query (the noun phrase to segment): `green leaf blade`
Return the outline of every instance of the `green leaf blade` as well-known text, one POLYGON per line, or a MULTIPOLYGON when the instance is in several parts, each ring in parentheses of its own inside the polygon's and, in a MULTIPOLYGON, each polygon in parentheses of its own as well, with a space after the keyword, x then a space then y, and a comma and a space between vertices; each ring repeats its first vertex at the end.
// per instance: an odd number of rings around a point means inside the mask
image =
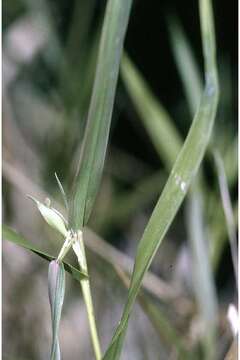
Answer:
POLYGON ((81 229, 88 220, 98 189, 101 179, 105 157, 109 133, 114 100, 118 76, 120 60, 122 52, 123 43, 127 27, 132 0, 127 0, 123 2, 120 0, 109 0, 107 5, 101 38, 97 64, 96 73, 90 105, 87 123, 82 150, 79 170, 76 181, 70 213, 71 226, 76 229, 81 229))
POLYGON ((121 320, 114 335, 111 343, 104 357, 104 360, 115 360, 119 359, 124 338, 128 323, 129 317, 141 284, 144 274, 148 269, 154 256, 174 218, 199 167, 208 144, 215 118, 218 100, 218 81, 216 64, 215 59, 215 44, 213 22, 211 4, 209 0, 200 0, 200 13, 205 65, 205 87, 198 110, 195 116, 187 137, 170 175, 168 180, 141 239, 138 248, 127 301, 123 313, 121 320))

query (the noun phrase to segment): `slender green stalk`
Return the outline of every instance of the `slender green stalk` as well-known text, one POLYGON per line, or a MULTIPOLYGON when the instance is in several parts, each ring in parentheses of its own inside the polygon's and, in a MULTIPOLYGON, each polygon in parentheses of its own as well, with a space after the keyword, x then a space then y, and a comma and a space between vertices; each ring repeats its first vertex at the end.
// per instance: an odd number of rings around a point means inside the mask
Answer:
MULTIPOLYGON (((100 344, 98 336, 95 318, 94 312, 94 308, 92 298, 90 285, 89 278, 83 279, 85 280, 80 280, 84 301, 86 306, 89 324, 92 343, 95 355, 96 360, 100 360, 102 358, 100 344)), ((76 235, 76 240, 73 245, 73 249, 78 259, 80 269, 84 269, 84 273, 88 274, 87 262, 86 257, 84 244, 81 230, 76 235)))
POLYGON ((84 299, 87 311, 91 336, 94 351, 96 360, 100 360, 102 358, 100 344, 97 331, 95 318, 93 308, 94 310, 89 280, 88 279, 86 280, 82 280, 81 282, 81 286, 84 299))

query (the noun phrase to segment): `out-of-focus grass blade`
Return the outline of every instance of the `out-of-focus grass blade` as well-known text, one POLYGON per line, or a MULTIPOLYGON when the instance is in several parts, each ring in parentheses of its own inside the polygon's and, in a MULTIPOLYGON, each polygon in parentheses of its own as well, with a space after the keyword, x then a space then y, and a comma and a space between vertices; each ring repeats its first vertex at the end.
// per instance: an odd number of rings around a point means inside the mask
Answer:
POLYGON ((48 280, 48 287, 50 306, 51 310, 52 324, 52 342, 50 360, 61 360, 59 341, 58 337, 60 321, 61 317, 62 307, 64 299, 65 289, 65 272, 63 264, 59 263, 55 260, 54 260, 49 263, 48 280))
MULTIPOLYGON (((32 244, 28 241, 22 236, 10 228, 4 225, 3 226, 3 234, 2 234, 4 239, 16 244, 36 254, 42 258, 48 261, 51 261, 55 259, 55 257, 47 253, 40 250, 34 245, 32 244)), ((80 271, 68 263, 64 262, 63 263, 64 267, 67 272, 72 275, 72 276, 75 280, 80 281, 80 280, 89 277, 82 271, 80 271)))
POLYGON ((110 210, 104 218, 105 219, 100 219, 101 223, 101 230, 105 228, 108 229, 116 223, 119 227, 129 220, 129 218, 133 213, 147 205, 157 197, 159 193, 159 188, 163 187, 165 178, 166 178, 161 170, 160 172, 156 172, 146 177, 137 184, 134 190, 127 190, 116 195, 110 210))
MULTIPOLYGON (((219 265, 224 247, 226 243, 226 240, 228 235, 226 230, 225 219, 224 211, 223 211, 222 207, 217 207, 216 211, 219 216, 217 221, 217 215, 215 220, 210 229, 211 242, 210 244, 211 254, 211 258, 214 269, 217 269, 219 265)), ((233 212, 235 227, 237 226, 238 222, 238 203, 236 203, 233 208, 233 212)))
MULTIPOLYGON (((95 41, 90 38, 91 23, 93 19, 94 11, 96 3, 95 0, 83 0, 75 2, 70 23, 71 24, 66 44, 64 51, 63 62, 60 72, 60 89, 64 97, 65 106, 70 114, 74 108, 74 112, 78 111, 78 116, 70 116, 70 120, 76 120, 81 122, 80 132, 83 128, 83 117, 85 118, 86 105, 89 100, 92 83, 95 70, 95 57, 93 58, 93 50, 96 46, 95 41), (94 70, 91 66, 94 61, 94 70)), ((93 36, 97 36, 98 28, 93 36)), ((67 122, 69 125, 69 116, 67 116, 67 122)))
POLYGON ((132 0, 123 1, 119 0, 108 0, 101 37, 96 72, 86 128, 81 155, 80 167, 77 176, 70 212, 70 219, 72 228, 81 229, 88 219, 98 190, 102 174, 108 138, 114 99, 124 38, 127 27, 132 0))
POLYGON ((121 74, 129 94, 136 108, 145 127, 148 132, 155 147, 159 155, 165 162, 168 170, 170 170, 178 155, 182 145, 182 141, 169 115, 165 109, 154 96, 139 72, 129 58, 125 53, 122 60, 121 67, 121 74))
MULTIPOLYGON (((68 34, 64 50, 63 61, 62 66, 60 70, 60 86, 62 86, 62 90, 66 92, 70 85, 69 82, 74 81, 73 75, 74 71, 76 76, 77 69, 77 65, 81 69, 85 66, 84 62, 87 51, 87 39, 92 18, 94 7, 94 0, 83 0, 75 3, 73 8, 70 28, 68 34)), ((69 93, 73 96, 72 92, 69 93)), ((80 77, 78 80, 82 79, 80 77)))
POLYGON ((192 115, 195 113, 199 105, 200 100, 203 88, 201 78, 196 61, 195 60, 193 52, 189 44, 182 28, 179 22, 175 18, 171 18, 169 22, 169 29, 173 52, 176 63, 181 79, 185 93, 190 109, 192 115))
POLYGON ((167 344, 170 349, 174 347, 178 360, 188 360, 194 358, 187 351, 184 346, 181 338, 181 334, 175 329, 168 319, 160 309, 145 295, 142 292, 139 296, 139 302, 146 315, 147 315, 153 326, 159 335, 161 339, 167 344))
POLYGON ((218 100, 218 81, 215 54, 215 42, 211 2, 208 0, 200 0, 200 9, 201 29, 203 44, 205 67, 205 85, 201 100, 199 107, 181 151, 175 163, 165 187, 155 208, 138 247, 131 283, 126 304, 124 308, 123 315, 105 355, 103 360, 115 360, 119 359, 131 311, 142 282, 143 276, 148 269, 155 254, 162 240, 173 220, 199 167, 209 141, 215 117, 218 100))
MULTIPOLYGON (((149 319, 159 336, 161 340, 163 340, 170 348, 174 347, 179 359, 184 360, 190 359, 186 350, 181 340, 181 337, 171 324, 170 322, 160 309, 156 306, 154 302, 147 296, 143 290, 140 290, 137 299, 141 307, 149 319)), ((128 275, 120 268, 113 263, 113 267, 122 282, 127 289, 130 285, 130 279, 128 275)))
POLYGON ((232 259, 235 276, 236 280, 236 284, 238 284, 238 275, 237 252, 237 243, 235 223, 233 209, 230 197, 225 170, 224 167, 223 161, 219 153, 215 151, 214 156, 215 162, 217 170, 218 179, 221 196, 222 203, 225 216, 226 223, 230 245, 232 259))
POLYGON ((76 65, 81 65, 81 61, 85 55, 88 37, 95 6, 95 0, 84 0, 75 3, 72 14, 71 25, 68 35, 67 41, 65 49, 65 61, 67 64, 70 71, 72 68, 76 69, 76 65))
POLYGON ((238 139, 237 135, 234 139, 229 145, 226 152, 223 154, 223 158, 224 166, 226 174, 227 182, 229 186, 229 189, 236 182, 238 174, 238 139))
POLYGON ((205 359, 215 359, 216 355, 216 336, 217 314, 217 305, 216 294, 214 286, 214 280, 209 259, 208 247, 203 216, 202 198, 197 184, 195 184, 191 190, 188 203, 187 214, 187 227, 189 235, 192 257, 193 281, 196 297, 204 328, 203 329, 203 344, 205 351, 205 359))

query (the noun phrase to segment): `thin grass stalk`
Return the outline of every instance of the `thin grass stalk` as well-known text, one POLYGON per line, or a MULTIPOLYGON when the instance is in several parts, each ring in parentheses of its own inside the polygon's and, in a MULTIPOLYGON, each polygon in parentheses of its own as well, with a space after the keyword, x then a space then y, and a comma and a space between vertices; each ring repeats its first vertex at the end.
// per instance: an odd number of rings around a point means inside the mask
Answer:
MULTIPOLYGON (((84 300, 86 307, 88 318, 91 337, 93 347, 96 360, 100 360, 102 356, 101 351, 96 324, 94 309, 90 286, 89 277, 85 278, 80 281, 84 300)), ((77 256, 80 268, 83 269, 84 273, 88 274, 88 270, 86 257, 85 248, 81 230, 76 235, 76 241, 72 248, 77 256)))

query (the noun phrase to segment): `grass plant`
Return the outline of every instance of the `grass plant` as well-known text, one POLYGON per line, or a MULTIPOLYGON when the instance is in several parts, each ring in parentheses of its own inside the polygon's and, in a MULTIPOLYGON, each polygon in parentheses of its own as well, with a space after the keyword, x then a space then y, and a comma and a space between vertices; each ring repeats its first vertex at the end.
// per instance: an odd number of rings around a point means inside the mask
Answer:
MULTIPOLYGON (((94 1, 77 2, 66 46, 66 56, 58 63, 60 71, 59 84, 65 107, 63 133, 64 144, 77 149, 74 155, 74 177, 70 192, 65 193, 61 180, 55 175, 64 205, 63 213, 52 206, 48 200, 44 203, 34 198, 37 194, 28 191, 45 221, 63 240, 57 254, 53 255, 39 248, 8 226, 3 226, 3 238, 34 253, 49 262, 48 282, 52 332, 51 360, 61 360, 59 330, 65 291, 65 271, 80 284, 88 318, 89 331, 95 360, 117 360, 121 357, 130 319, 134 305, 137 301, 158 335, 170 353, 173 349, 176 359, 218 360, 219 307, 214 278, 216 267, 212 266, 212 257, 218 264, 223 246, 217 242, 219 231, 229 235, 235 274, 237 279, 235 221, 228 186, 234 184, 236 176, 236 166, 230 166, 225 174, 224 163, 228 165, 237 143, 228 144, 228 152, 223 159, 219 154, 215 157, 221 196, 226 222, 223 231, 219 219, 219 213, 209 211, 208 197, 215 208, 219 202, 219 195, 209 189, 202 164, 205 154, 211 159, 214 142, 214 126, 219 100, 219 80, 217 63, 213 8, 211 0, 199 0, 199 13, 204 65, 204 81, 202 81, 190 44, 178 20, 173 18, 169 22, 170 40, 186 98, 186 104, 193 118, 185 140, 165 107, 159 101, 123 47, 132 7, 132 0, 107 0, 103 19, 89 42, 91 24, 94 14, 94 1), (91 289, 86 248, 91 247, 87 239, 98 193, 102 183, 112 118, 119 71, 127 94, 165 170, 157 171, 140 180, 136 189, 128 189, 117 194, 113 201, 114 206, 103 221, 102 230, 124 225, 137 210, 157 200, 137 247, 132 271, 125 265, 119 266, 126 257, 108 244, 93 239, 92 248, 98 256, 110 265, 128 292, 120 320, 111 336, 111 340, 103 353, 99 333, 99 326, 95 314, 95 301, 91 289), (174 289, 149 271, 158 250, 174 221, 182 204, 187 196, 185 217, 193 274, 192 294, 190 301, 182 290, 174 289), (177 303, 181 297, 192 310, 194 302, 202 324, 202 331, 196 344, 186 345, 187 341, 162 308, 160 303, 171 298, 172 306, 178 311, 177 303), (72 250, 78 263, 78 269, 65 259, 72 250), (78 114, 79 124, 74 124, 73 107, 78 114), (82 129, 76 144, 75 128, 82 129), (75 77, 85 84, 81 92, 75 77), (78 48, 79 62, 74 52, 78 43, 82 45, 78 48), (156 297, 157 292, 152 283, 156 284, 162 289, 156 297), (206 219, 207 209, 211 215, 211 219, 206 219), (69 116, 71 127, 66 120, 69 116), (166 173, 168 177, 164 186, 166 173)), ((22 186, 6 163, 4 172, 9 181, 24 192, 26 186, 22 186)), ((58 55, 63 53, 57 38, 53 22, 49 20, 51 30, 58 55)), ((42 1, 43 8, 46 12, 46 4, 42 1)), ((33 191, 38 188, 33 184, 33 191)), ((25 184, 26 178, 21 178, 25 184)))

